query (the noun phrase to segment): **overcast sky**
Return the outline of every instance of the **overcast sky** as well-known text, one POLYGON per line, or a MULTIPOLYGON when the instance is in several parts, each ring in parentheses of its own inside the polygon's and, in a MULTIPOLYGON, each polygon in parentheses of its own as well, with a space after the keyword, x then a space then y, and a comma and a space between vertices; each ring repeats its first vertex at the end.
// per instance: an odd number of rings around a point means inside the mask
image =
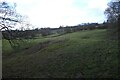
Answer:
POLYGON ((100 23, 104 21, 105 19, 104 11, 107 6, 107 3, 111 0, 2 0, 4 1, 13 2, 17 3, 17 12, 22 13, 20 14, 27 15, 29 18, 31 24, 36 25, 36 26, 41 28, 42 27, 59 27, 61 25, 65 26, 68 25, 76 25, 81 23, 94 22, 100 22, 100 23))

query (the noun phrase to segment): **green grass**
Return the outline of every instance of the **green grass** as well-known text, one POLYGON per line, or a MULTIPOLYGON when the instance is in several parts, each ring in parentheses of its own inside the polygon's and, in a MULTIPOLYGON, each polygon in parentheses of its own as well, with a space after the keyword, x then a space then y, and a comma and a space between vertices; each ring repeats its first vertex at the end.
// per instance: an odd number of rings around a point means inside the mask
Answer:
POLYGON ((6 56, 3 59, 3 77, 12 77, 40 78, 48 77, 61 78, 72 78, 76 77, 95 78, 93 77, 100 78, 114 78, 119 76, 118 69, 118 61, 117 57, 118 52, 117 41, 108 39, 106 33, 106 29, 100 29, 102 30, 98 30, 84 31, 67 34, 61 36, 55 37, 49 37, 31 40, 30 41, 28 46, 28 42, 27 40, 26 44, 21 44, 21 46, 26 46, 29 48, 27 49, 23 49, 25 48, 21 47, 21 51, 12 52, 10 53, 11 49, 12 50, 8 44, 3 41, 3 45, 6 47, 3 46, 3 48, 4 52, 3 56, 6 56), (9 51, 9 55, 5 55, 4 54, 7 54, 9 51), (5 49, 4 48, 8 47, 9 48, 5 49), (45 42, 48 41, 50 42, 45 42), (42 48, 41 46, 42 44, 42 48))
POLYGON ((39 37, 40 38, 32 39, 25 39, 21 41, 20 39, 20 41, 16 40, 15 41, 20 45, 16 48, 18 49, 13 49, 9 43, 8 40, 3 39, 2 42, 3 46, 2 44, 2 51, 4 55, 2 56, 8 56, 13 54, 16 53, 20 52, 33 46, 41 42, 47 41, 48 39, 47 38, 39 37))

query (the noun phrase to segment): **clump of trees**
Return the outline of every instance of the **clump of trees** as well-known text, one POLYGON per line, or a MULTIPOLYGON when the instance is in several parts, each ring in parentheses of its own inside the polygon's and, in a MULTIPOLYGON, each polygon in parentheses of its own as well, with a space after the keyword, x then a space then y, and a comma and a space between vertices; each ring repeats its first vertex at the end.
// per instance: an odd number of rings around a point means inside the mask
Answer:
POLYGON ((42 36, 46 36, 52 34, 51 29, 49 28, 41 28, 40 32, 42 36))
POLYGON ((108 7, 105 11, 105 14, 107 17, 108 29, 109 33, 112 37, 113 39, 113 35, 115 39, 120 39, 120 1, 118 0, 114 1, 116 0, 112 0, 112 1, 108 3, 108 7))

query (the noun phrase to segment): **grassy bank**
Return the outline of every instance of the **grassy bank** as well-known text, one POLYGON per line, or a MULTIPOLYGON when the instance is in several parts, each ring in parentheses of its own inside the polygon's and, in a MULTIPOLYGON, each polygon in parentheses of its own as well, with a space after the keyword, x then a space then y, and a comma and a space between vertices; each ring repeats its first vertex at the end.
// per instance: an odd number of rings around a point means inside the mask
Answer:
POLYGON ((96 78, 118 77, 118 62, 117 53, 118 55, 117 41, 108 39, 106 33, 107 33, 106 29, 100 29, 102 30, 98 30, 84 31, 67 34, 61 36, 53 37, 49 37, 31 40, 30 40, 23 44, 20 44, 23 46, 20 51, 15 51, 17 52, 12 51, 12 49, 7 41, 4 40, 3 43, 3 57, 4 55, 3 62, 3 77, 17 77, 36 78, 52 77, 57 78, 81 78, 79 77, 91 78, 98 77, 96 78))

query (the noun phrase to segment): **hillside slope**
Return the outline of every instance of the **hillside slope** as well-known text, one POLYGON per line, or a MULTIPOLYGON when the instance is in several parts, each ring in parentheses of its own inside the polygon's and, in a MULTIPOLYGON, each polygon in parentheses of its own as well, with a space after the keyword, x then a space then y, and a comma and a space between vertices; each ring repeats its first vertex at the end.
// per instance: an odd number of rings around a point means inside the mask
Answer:
POLYGON ((38 43, 33 46, 27 48, 21 51, 16 53, 12 53, 12 56, 7 56, 4 58, 3 59, 3 78, 15 77, 30 78, 44 78, 48 77, 48 78, 52 77, 57 78, 79 78, 83 77, 87 78, 91 78, 98 77, 96 78, 118 77, 118 62, 117 55, 118 51, 117 46, 117 41, 113 40, 109 40, 106 35, 106 29, 100 29, 102 30, 98 30, 84 31, 78 32, 62 35, 63 36, 44 38, 46 39, 39 43, 38 43))

